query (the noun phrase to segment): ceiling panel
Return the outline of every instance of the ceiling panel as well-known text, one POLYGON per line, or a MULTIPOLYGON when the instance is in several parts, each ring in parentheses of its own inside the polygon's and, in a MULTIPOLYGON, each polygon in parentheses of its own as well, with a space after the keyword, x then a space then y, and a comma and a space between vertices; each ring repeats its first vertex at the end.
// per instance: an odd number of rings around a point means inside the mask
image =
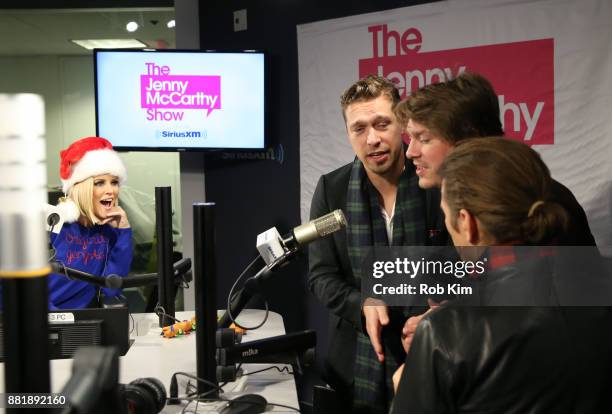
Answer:
POLYGON ((146 9, 116 9, 28 10, 0 10, 0 55, 84 55, 92 53, 72 43, 70 39, 131 38, 135 38, 154 48, 175 48, 175 31, 167 27, 166 23, 174 18, 174 8, 148 8, 146 9), (131 20, 136 21, 141 26, 135 33, 130 33, 125 30, 125 24, 131 20))

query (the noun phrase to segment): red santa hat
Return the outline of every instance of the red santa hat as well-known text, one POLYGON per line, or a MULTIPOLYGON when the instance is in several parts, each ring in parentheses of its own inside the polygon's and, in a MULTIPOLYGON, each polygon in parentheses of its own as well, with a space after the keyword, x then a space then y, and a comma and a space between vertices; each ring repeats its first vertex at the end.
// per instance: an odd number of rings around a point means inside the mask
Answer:
POLYGON ((98 137, 87 137, 74 142, 66 149, 60 152, 60 177, 62 181, 62 189, 66 195, 72 186, 90 177, 107 174, 119 177, 120 183, 126 182, 127 174, 125 167, 118 154, 113 149, 112 145, 108 140, 98 137))

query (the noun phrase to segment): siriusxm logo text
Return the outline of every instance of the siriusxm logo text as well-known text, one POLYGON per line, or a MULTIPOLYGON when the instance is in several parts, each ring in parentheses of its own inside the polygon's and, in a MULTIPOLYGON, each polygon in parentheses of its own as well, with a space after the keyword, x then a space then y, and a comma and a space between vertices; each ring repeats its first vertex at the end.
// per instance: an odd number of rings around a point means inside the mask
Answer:
POLYGON ((156 135, 158 139, 159 138, 206 138, 207 135, 206 131, 183 131, 179 132, 175 131, 157 131, 156 135))
POLYGON ((221 153, 221 159, 226 160, 271 160, 279 162, 281 165, 284 161, 284 149, 281 143, 274 147, 270 147, 265 151, 241 152, 225 152, 221 153))

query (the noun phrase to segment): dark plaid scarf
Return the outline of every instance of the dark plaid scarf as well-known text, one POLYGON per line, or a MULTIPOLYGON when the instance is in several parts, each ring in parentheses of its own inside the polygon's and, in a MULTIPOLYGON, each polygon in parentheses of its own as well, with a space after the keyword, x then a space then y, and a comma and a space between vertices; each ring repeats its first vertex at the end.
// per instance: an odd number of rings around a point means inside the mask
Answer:
MULTIPOLYGON (((378 192, 368 179, 362 162, 356 158, 353 164, 347 192, 347 219, 348 223, 347 234, 349 256, 354 276, 361 281, 362 274, 362 261, 368 249, 373 246, 389 246, 385 223, 381 210, 378 192)), ((353 413, 386 413, 393 397, 392 376, 398 365, 397 361, 392 357, 388 347, 383 343, 385 354, 385 364, 379 363, 368 336, 360 332, 357 337, 356 358, 354 370, 354 383, 353 413)), ((404 170, 399 180, 393 220, 393 245, 425 245, 424 193, 418 188, 418 179, 411 164, 407 162, 404 170)), ((398 330, 397 335, 399 343, 400 332, 398 330)))

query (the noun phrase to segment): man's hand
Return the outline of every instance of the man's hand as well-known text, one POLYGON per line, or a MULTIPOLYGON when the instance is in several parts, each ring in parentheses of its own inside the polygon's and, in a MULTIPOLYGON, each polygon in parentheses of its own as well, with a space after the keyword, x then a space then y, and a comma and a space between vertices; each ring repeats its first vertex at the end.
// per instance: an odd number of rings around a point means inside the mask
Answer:
POLYGON ((402 375, 405 364, 402 364, 395 372, 392 377, 393 386, 394 390, 394 393, 397 393, 397 389, 402 375))
POLYGON ((411 343, 417 328, 418 324, 424 316, 439 306, 440 305, 428 298, 428 303, 430 307, 426 312, 420 315, 415 316, 411 317, 406 321, 402 331, 401 339, 403 347, 406 353, 410 350, 411 343))
POLYGON ((367 298, 364 302, 363 309, 362 311, 365 318, 366 330, 369 336, 372 345, 380 363, 384 362, 384 352, 381 337, 382 327, 388 325, 389 322, 388 309, 387 305, 383 302, 379 300, 371 298, 367 298))
POLYGON ((130 226, 129 222, 127 218, 127 214, 125 212, 122 208, 118 206, 113 206, 107 213, 106 218, 99 224, 109 224, 115 228, 129 228, 130 226))

